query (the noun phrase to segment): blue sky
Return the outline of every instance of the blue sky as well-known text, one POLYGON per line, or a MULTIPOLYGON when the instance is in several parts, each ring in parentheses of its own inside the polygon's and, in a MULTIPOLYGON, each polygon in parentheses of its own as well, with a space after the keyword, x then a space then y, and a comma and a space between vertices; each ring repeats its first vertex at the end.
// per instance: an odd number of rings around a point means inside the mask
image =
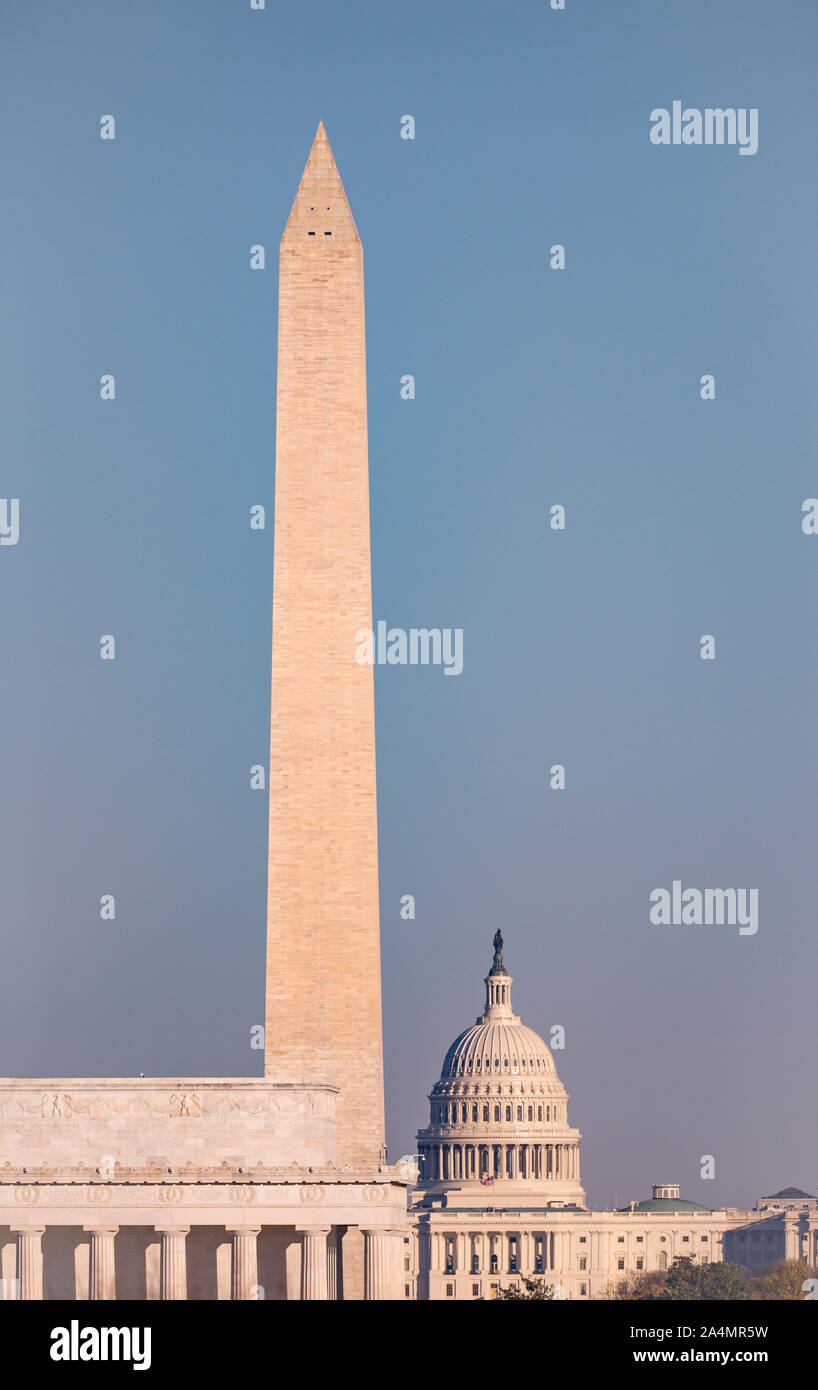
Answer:
POLYGON ((249 1032, 262 1019, 267 806, 247 776, 268 754, 272 531, 250 532, 249 507, 273 498, 276 249, 317 123, 324 119, 363 243, 366 269, 374 614, 392 625, 464 628, 464 670, 376 667, 384 1001, 390 1154, 409 1153, 448 1042, 480 1012, 494 929, 503 928, 516 1008, 536 1030, 567 1029, 557 1062, 583 1142, 583 1179, 596 1206, 647 1195, 651 1181, 677 1181, 695 1201, 740 1204, 790 1183, 816 1190, 815 1064, 816 538, 801 533, 801 502, 817 494, 814 69, 818 14, 811 2, 567 0, 564 14, 545 4, 316 4, 251 11, 247 0, 26 5, 8 0, 2 22, 5 165, 2 497, 21 498, 20 543, 0 549, 3 747, 0 828, 4 968, 0 980, 0 1069, 14 1075, 251 1074, 262 1069, 249 1032), (760 930, 650 927, 649 893, 672 883, 758 888, 760 930), (758 107, 759 149, 651 146, 649 112, 679 99, 689 106, 758 107), (117 635, 117 661, 99 661, 101 634, 117 635), (99 921, 99 897, 116 893, 116 922, 99 921), (116 374, 116 402, 99 400, 99 378, 116 374), (716 1181, 699 1179, 700 1155, 716 1156, 716 1181), (249 269, 250 246, 267 247, 267 270, 249 269), (703 633, 716 636, 716 661, 698 659, 703 633), (548 268, 552 244, 566 246, 566 271, 548 268), (103 114, 116 116, 116 141, 98 139, 103 114), (548 789, 554 763, 566 766, 566 791, 548 789), (400 920, 400 896, 416 896, 416 920, 400 920), (699 399, 702 374, 716 376, 716 400, 699 399), (555 503, 567 508, 564 533, 547 526, 555 503), (416 376, 416 400, 399 398, 404 373, 416 376), (400 140, 402 115, 415 116, 415 141, 400 140))

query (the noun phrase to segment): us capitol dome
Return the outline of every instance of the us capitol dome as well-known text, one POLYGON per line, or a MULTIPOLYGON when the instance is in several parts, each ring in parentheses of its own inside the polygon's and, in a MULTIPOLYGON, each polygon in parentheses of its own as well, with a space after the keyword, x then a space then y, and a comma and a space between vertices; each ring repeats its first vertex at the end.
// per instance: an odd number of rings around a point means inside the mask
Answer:
POLYGON ((415 1200, 432 1206, 441 1199, 447 1207, 500 1206, 586 1208, 585 1193, 580 1181, 580 1131, 568 1125, 567 1093, 558 1076, 552 1054, 542 1038, 513 1013, 511 1003, 512 980, 503 963, 503 939, 499 930, 494 937, 494 958, 486 980, 485 1012, 453 1041, 444 1058, 440 1078, 430 1092, 430 1124, 418 1133, 419 1174, 415 1200))

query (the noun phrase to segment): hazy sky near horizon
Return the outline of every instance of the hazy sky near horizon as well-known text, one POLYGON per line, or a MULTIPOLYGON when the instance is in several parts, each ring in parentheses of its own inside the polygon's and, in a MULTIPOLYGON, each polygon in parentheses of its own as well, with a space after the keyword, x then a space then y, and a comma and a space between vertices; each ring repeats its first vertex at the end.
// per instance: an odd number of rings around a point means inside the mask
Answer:
POLYGON ((390 1156, 411 1152, 446 1046, 480 1013, 494 930, 503 928, 516 1012, 536 1031, 567 1030, 556 1060, 582 1140, 582 1175, 593 1205, 644 1197, 659 1180, 708 1205, 743 1204, 792 1182, 816 1192, 816 634, 818 537, 802 533, 802 501, 816 495, 815 71, 818 13, 811 0, 566 1, 565 13, 538 3, 275 5, 254 13, 246 0, 144 0, 134 6, 5 3, 1 22, 5 161, 2 497, 20 497, 20 542, 0 548, 2 687, 0 1073, 26 1076, 260 1074, 250 1028, 263 1021, 267 807, 248 770, 268 760, 272 533, 249 530, 249 507, 273 497, 277 247, 317 124, 323 118, 365 249, 374 616, 395 626, 462 627, 465 669, 376 667, 386 1091, 390 1156), (684 105, 758 108, 759 150, 650 144, 650 111, 684 105), (672 885, 758 889, 760 928, 651 926, 649 893, 672 885), (102 374, 116 374, 116 401, 99 400, 102 374), (103 893, 116 894, 116 921, 99 920, 103 893), (105 633, 117 638, 116 662, 98 659, 105 633), (99 140, 102 115, 116 116, 116 141, 99 140), (699 659, 701 635, 715 635, 716 660, 699 659), (250 246, 266 247, 266 270, 250 270, 250 246), (416 896, 415 921, 400 919, 401 895, 416 896), (566 790, 549 789, 552 765, 565 765, 566 790), (703 1154, 715 1155, 716 1181, 699 1178, 703 1154), (566 270, 550 269, 549 249, 566 246, 566 270), (565 531, 548 527, 553 505, 566 507, 565 531), (703 374, 715 375, 715 400, 699 398, 703 374), (416 399, 400 398, 405 373, 416 377, 416 399), (399 138, 404 114, 415 118, 415 140, 399 138))

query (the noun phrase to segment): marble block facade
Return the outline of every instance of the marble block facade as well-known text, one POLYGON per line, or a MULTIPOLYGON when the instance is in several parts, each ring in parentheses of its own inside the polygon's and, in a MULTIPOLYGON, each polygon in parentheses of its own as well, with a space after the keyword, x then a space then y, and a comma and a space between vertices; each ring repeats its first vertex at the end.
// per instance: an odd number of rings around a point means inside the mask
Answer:
POLYGON ((398 1273, 406 1234, 406 1179, 399 1168, 335 1163, 335 1111, 337 1088, 328 1081, 190 1078, 99 1079, 51 1078, 0 1081, 0 1262, 4 1297, 106 1299, 394 1298, 403 1296, 398 1273))

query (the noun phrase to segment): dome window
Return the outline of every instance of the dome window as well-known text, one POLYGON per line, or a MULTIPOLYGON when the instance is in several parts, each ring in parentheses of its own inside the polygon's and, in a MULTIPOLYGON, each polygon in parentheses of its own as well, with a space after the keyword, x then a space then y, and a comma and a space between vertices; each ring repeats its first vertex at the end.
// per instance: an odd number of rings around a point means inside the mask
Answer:
POLYGON ((495 1105, 494 1110, 494 1118, 495 1122, 499 1122, 500 1118, 500 1109, 499 1105, 495 1105))
POLYGON ((543 1115, 542 1112, 543 1110, 542 1105, 538 1105, 537 1110, 537 1118, 541 1123, 543 1115))
POLYGON ((484 1104, 483 1109, 483 1122, 489 1122, 489 1106, 484 1104))

